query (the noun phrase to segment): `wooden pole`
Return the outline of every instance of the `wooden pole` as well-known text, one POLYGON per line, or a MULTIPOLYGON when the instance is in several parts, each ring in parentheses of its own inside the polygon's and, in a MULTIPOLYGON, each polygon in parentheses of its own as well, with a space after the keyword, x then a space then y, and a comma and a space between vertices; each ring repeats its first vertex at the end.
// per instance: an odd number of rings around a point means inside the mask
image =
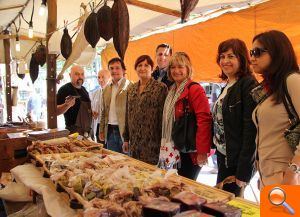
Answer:
POLYGON ((181 17, 181 12, 176 10, 175 10, 160 6, 145 2, 137 0, 125 0, 126 3, 129 4, 139 7, 149 10, 151 10, 156 12, 165 14, 177 17, 181 17))
MULTIPOLYGON (((45 38, 43 37, 35 36, 32 38, 30 38, 26 35, 19 34, 19 39, 22 40, 37 41, 45 40, 45 38)), ((16 38, 16 35, 14 34, 8 35, 4 34, 0 34, 0 40, 7 39, 12 39, 16 38)))
POLYGON ((5 10, 9 10, 23 7, 25 5, 23 4, 18 4, 20 5, 15 5, 6 7, 2 7, 1 6, 0 11, 5 10))
MULTIPOLYGON (((3 40, 4 46, 5 59, 6 75, 6 98, 7 116, 7 121, 12 121, 12 107, 11 88, 11 75, 10 64, 11 60, 10 51, 10 39, 5 39, 3 40)), ((9 32, 5 30, 5 34, 9 34, 9 32)))
POLYGON ((47 33, 47 43, 46 41, 47 49, 47 112, 48 128, 52 129, 57 127, 56 103, 56 55, 54 54, 49 54, 48 51, 48 41, 52 34, 51 33, 56 30, 57 26, 57 0, 50 0, 52 1, 47 1, 48 7, 47 33))

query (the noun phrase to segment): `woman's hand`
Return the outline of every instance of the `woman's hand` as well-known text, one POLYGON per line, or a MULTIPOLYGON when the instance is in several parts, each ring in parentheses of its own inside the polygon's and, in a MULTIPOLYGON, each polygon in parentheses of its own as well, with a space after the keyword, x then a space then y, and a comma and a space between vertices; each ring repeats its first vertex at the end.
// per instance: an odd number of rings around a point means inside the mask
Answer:
POLYGON ((206 153, 204 154, 200 153, 202 154, 198 154, 197 157, 197 164, 201 167, 207 163, 207 154, 206 153))
POLYGON ((129 143, 128 142, 124 142, 122 146, 122 149, 124 153, 128 153, 129 151, 129 143))
POLYGON ((288 168, 287 168, 285 172, 284 173, 283 181, 282 184, 291 185, 296 185, 300 184, 298 182, 299 178, 299 174, 295 173, 288 168))
POLYGON ((95 119, 97 119, 99 114, 98 112, 94 111, 92 111, 92 117, 95 119))
MULTIPOLYGON (((282 184, 293 185, 298 185, 300 184, 298 180, 299 180, 299 172, 298 174, 294 172, 289 168, 288 167, 284 173, 283 182, 282 184)), ((292 160, 291 159, 291 163, 294 163, 299 166, 300 164, 300 157, 298 153, 299 153, 299 147, 298 150, 296 150, 295 154, 292 160)))
POLYGON ((247 183, 236 178, 236 182, 235 180, 236 184, 237 185, 240 187, 242 187, 246 186, 247 183))
POLYGON ((99 139, 100 141, 104 141, 104 133, 99 133, 99 139))

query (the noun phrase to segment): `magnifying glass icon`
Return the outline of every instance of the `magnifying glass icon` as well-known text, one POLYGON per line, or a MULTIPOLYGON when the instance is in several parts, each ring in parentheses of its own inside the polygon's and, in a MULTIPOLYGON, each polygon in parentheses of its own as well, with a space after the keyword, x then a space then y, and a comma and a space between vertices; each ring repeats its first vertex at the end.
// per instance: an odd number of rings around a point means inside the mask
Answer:
POLYGON ((270 190, 268 197, 270 203, 276 206, 278 206, 283 205, 291 215, 294 215, 295 213, 294 209, 288 204, 285 202, 286 198, 286 194, 284 190, 282 188, 278 187, 274 187, 274 188, 270 190))

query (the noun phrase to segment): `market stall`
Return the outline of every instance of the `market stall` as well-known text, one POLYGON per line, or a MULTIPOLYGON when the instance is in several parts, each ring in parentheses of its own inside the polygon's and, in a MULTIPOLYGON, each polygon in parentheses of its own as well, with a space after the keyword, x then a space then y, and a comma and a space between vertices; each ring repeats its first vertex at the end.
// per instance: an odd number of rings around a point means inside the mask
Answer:
POLYGON ((64 129, 40 130, 33 130, 30 126, 26 125, 20 125, 13 127, 10 124, 10 127, 5 127, 1 129, 0 134, 1 135, 0 140, 0 163, 1 161, 0 168, 0 173, 5 172, 9 172, 13 168, 28 161, 27 147, 31 145, 33 141, 40 140, 44 140, 63 137, 68 135, 69 131, 64 129))
MULTIPOLYGON (((0 4, 0 11, 9 11, 0 22, 1 29, 0 38, 0 63, 5 63, 5 93, 4 91, 7 122, 12 120, 13 95, 12 86, 14 72, 20 80, 28 73, 33 84, 39 75, 39 70, 45 63, 47 74, 44 81, 47 86, 47 126, 27 125, 24 121, 19 125, 7 123, 0 128, 0 171, 3 175, 0 196, 5 202, 7 213, 28 213, 40 212, 39 216, 142 216, 146 217, 153 216, 259 216, 259 206, 241 198, 235 198, 233 194, 179 176, 173 171, 165 171, 127 156, 104 149, 101 145, 84 138, 75 136, 68 137, 69 131, 57 130, 56 96, 57 84, 73 63, 87 66, 100 54, 103 68, 112 57, 119 56, 128 65, 127 76, 130 80, 136 80, 136 76, 132 67, 136 57, 142 54, 153 55, 157 44, 168 42, 177 51, 185 51, 190 54, 196 69, 195 81, 219 81, 217 66, 215 58, 217 44, 224 39, 232 37, 239 37, 250 42, 253 35, 270 27, 286 31, 294 43, 299 42, 299 34, 295 30, 299 23, 297 7, 298 0, 293 0, 290 5, 278 0, 194 1, 126 0, 104 1, 45 1, 41 2, 14 0, 15 5, 0 4), (34 8, 47 5, 48 16, 34 16, 34 8), (61 71, 57 71, 57 59, 63 60, 61 71), (223 30, 223 23, 232 23, 231 27, 223 30), (282 15, 282 10, 290 12, 282 15), (25 62, 30 66, 26 70, 25 62), (12 70, 14 64, 18 69, 12 70)), ((296 50, 299 58, 299 49, 296 50)))
MULTIPOLYGON (((30 161, 31 163, 15 167, 11 171, 12 176, 16 183, 24 185, 24 192, 34 192, 33 197, 43 201, 47 215, 54 216, 103 216, 107 215, 124 216, 204 216, 204 213, 216 216, 259 216, 259 207, 251 202, 240 198, 234 198, 233 194, 181 177, 169 171, 165 171, 122 154, 103 149, 101 145, 85 139, 70 137, 66 137, 45 141, 34 141, 28 148, 30 161)), ((21 197, 28 199, 28 195, 15 195, 15 200, 21 197)), ((3 198, 3 189, 0 194, 3 198)), ((8 188, 12 187, 10 182, 8 188)))

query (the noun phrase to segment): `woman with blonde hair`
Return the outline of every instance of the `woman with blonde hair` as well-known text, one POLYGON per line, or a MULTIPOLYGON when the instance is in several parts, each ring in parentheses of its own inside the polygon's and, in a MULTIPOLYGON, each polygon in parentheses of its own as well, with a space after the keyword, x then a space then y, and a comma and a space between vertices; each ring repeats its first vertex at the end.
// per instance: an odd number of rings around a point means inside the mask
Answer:
POLYGON ((174 83, 170 88, 164 105, 162 127, 162 135, 160 161, 164 161, 165 168, 177 167, 179 175, 196 180, 201 167, 207 162, 207 158, 211 145, 211 117, 209 104, 204 89, 197 83, 192 81, 191 79, 193 72, 191 61, 188 55, 183 52, 177 52, 172 57, 169 64, 169 77, 174 83), (196 127, 187 129, 189 130, 195 130, 194 138, 195 144, 195 150, 185 150, 187 149, 178 150, 175 145, 179 141, 173 141, 174 122, 177 121, 185 115, 185 110, 194 114, 196 127))

